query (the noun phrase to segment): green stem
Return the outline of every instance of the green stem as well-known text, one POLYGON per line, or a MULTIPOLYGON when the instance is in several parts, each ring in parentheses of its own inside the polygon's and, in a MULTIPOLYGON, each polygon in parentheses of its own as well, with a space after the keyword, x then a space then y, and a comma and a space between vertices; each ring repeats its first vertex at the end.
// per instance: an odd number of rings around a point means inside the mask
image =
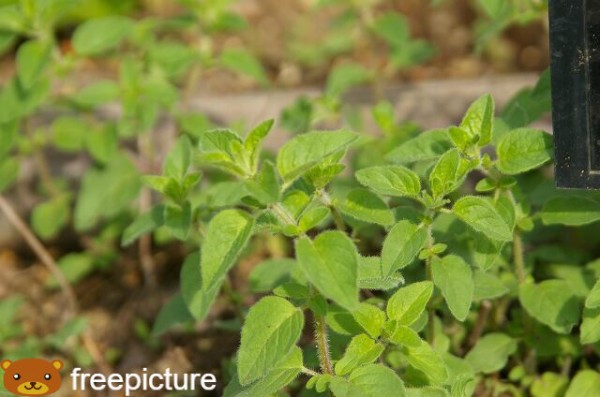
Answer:
POLYGON ((513 257, 515 268, 516 275, 518 280, 519 284, 523 284, 526 279, 525 265, 524 260, 523 248, 523 244, 521 234, 515 230, 513 238, 513 257))
POLYGON ((314 313, 315 338, 318 350, 321 369, 323 373, 331 375, 335 374, 334 373, 330 355, 328 337, 328 332, 327 327, 324 316, 314 313))
MULTIPOLYGON (((435 309, 430 303, 427 308, 428 314, 427 333, 427 340, 430 345, 433 345, 435 341, 435 309)), ((430 223, 427 227, 427 249, 431 250, 434 244, 433 237, 432 226, 430 223)), ((432 257, 428 256, 426 260, 426 270, 427 278, 430 282, 433 280, 432 269, 431 267, 432 257)))
POLYGON ((333 202, 328 194, 325 190, 320 190, 319 194, 324 205, 326 205, 330 210, 335 224, 337 229, 343 232, 347 231, 345 223, 340 213, 337 209, 333 204, 333 202))

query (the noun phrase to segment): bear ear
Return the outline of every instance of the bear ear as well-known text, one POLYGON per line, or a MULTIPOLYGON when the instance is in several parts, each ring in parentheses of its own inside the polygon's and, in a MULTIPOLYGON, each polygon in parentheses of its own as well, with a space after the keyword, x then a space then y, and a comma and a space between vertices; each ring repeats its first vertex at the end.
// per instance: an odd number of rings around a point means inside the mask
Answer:
POLYGON ((52 360, 52 365, 56 370, 60 370, 63 366, 63 365, 62 361, 58 360, 54 360, 53 362, 52 360))
POLYGON ((12 364, 13 363, 9 360, 3 360, 0 365, 4 370, 8 369, 12 364))

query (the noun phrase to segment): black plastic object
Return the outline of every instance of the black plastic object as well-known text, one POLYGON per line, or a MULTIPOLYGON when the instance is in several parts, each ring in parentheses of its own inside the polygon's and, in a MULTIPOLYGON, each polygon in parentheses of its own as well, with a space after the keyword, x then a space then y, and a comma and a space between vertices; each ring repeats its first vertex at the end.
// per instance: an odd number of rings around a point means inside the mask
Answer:
POLYGON ((553 130, 555 145, 555 164, 556 186, 566 188, 600 189, 600 0, 550 0, 550 43, 552 59, 551 67, 552 79, 553 130))

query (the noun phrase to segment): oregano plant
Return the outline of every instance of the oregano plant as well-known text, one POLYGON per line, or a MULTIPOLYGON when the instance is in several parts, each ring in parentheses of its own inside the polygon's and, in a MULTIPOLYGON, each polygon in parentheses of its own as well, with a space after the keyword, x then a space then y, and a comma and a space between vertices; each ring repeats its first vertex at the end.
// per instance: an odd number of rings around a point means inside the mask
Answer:
POLYGON ((593 193, 570 194, 554 190, 543 175, 552 158, 552 137, 545 132, 527 127, 510 128, 496 113, 493 98, 485 94, 471 105, 458 126, 424 132, 387 149, 384 163, 355 169, 347 165, 369 145, 366 137, 348 130, 312 131, 297 135, 282 146, 274 157, 261 151, 261 144, 275 124, 270 119, 243 135, 229 129, 207 130, 194 139, 180 138, 163 165, 163 174, 143 177, 146 184, 163 195, 164 202, 139 218, 125 232, 124 243, 164 225, 180 240, 199 242, 199 250, 190 254, 182 269, 181 296, 167 306, 172 313, 178 306, 179 321, 204 321, 221 290, 237 305, 242 337, 225 396, 275 396, 283 388, 302 389, 301 395, 370 396, 472 396, 476 391, 496 393, 528 391, 538 397, 557 390, 573 397, 580 390, 597 390, 600 380, 588 367, 597 365, 599 269, 597 262, 575 268, 537 269, 536 264, 549 260, 541 248, 530 253, 527 243, 552 236, 553 224, 582 225, 596 222, 600 196, 593 193), (250 276, 251 288, 261 294, 247 310, 231 290, 228 274, 252 241, 262 235, 279 236, 287 244, 289 258, 269 259, 256 266, 250 276), (236 189, 236 198, 217 208, 197 198, 192 187, 200 183, 200 168, 205 175, 228 174, 227 187, 236 189), (507 381, 491 379, 489 374, 504 373, 507 381), (577 373, 569 384, 569 373, 577 373))

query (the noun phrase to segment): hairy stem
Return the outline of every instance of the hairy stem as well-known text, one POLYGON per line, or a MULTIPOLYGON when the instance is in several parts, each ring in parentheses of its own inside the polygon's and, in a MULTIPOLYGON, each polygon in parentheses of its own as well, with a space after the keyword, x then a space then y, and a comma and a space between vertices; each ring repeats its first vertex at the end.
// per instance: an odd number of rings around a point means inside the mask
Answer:
MULTIPOLYGON (((144 283, 146 287, 151 288, 155 286, 157 282, 157 278, 155 272, 156 265, 152 253, 152 234, 145 234, 140 237, 138 244, 138 252, 140 259, 144 283)), ((150 138, 144 139, 145 135, 139 135, 137 141, 139 156, 139 161, 142 173, 151 173, 153 166, 152 162, 153 152, 151 145, 150 138)), ((139 198, 139 209, 141 215, 149 211, 152 205, 152 194, 148 187, 142 187, 139 198)))
POLYGON ((513 238, 513 258, 515 269, 516 274, 519 284, 523 284, 526 280, 526 276, 524 258, 522 237, 518 231, 515 231, 513 238))
MULTIPOLYGON (((428 318, 427 329, 426 334, 428 343, 433 345, 435 341, 435 311, 434 307, 430 303, 427 308, 428 314, 428 318)), ((433 237, 432 225, 430 223, 427 227, 427 249, 431 250, 434 244, 433 237)), ((432 262, 432 257, 428 256, 426 260, 426 269, 427 279, 431 282, 433 279, 431 264, 432 262)))
POLYGON ((340 213, 334 205, 329 195, 325 190, 321 190, 319 193, 323 203, 325 205, 330 209, 336 228, 340 231, 345 232, 347 231, 345 223, 340 213))
POLYGON ((333 375, 333 368, 331 360, 329 348, 328 333, 327 326, 325 322, 324 316, 314 313, 314 322, 315 338, 319 355, 321 369, 323 373, 333 375))

